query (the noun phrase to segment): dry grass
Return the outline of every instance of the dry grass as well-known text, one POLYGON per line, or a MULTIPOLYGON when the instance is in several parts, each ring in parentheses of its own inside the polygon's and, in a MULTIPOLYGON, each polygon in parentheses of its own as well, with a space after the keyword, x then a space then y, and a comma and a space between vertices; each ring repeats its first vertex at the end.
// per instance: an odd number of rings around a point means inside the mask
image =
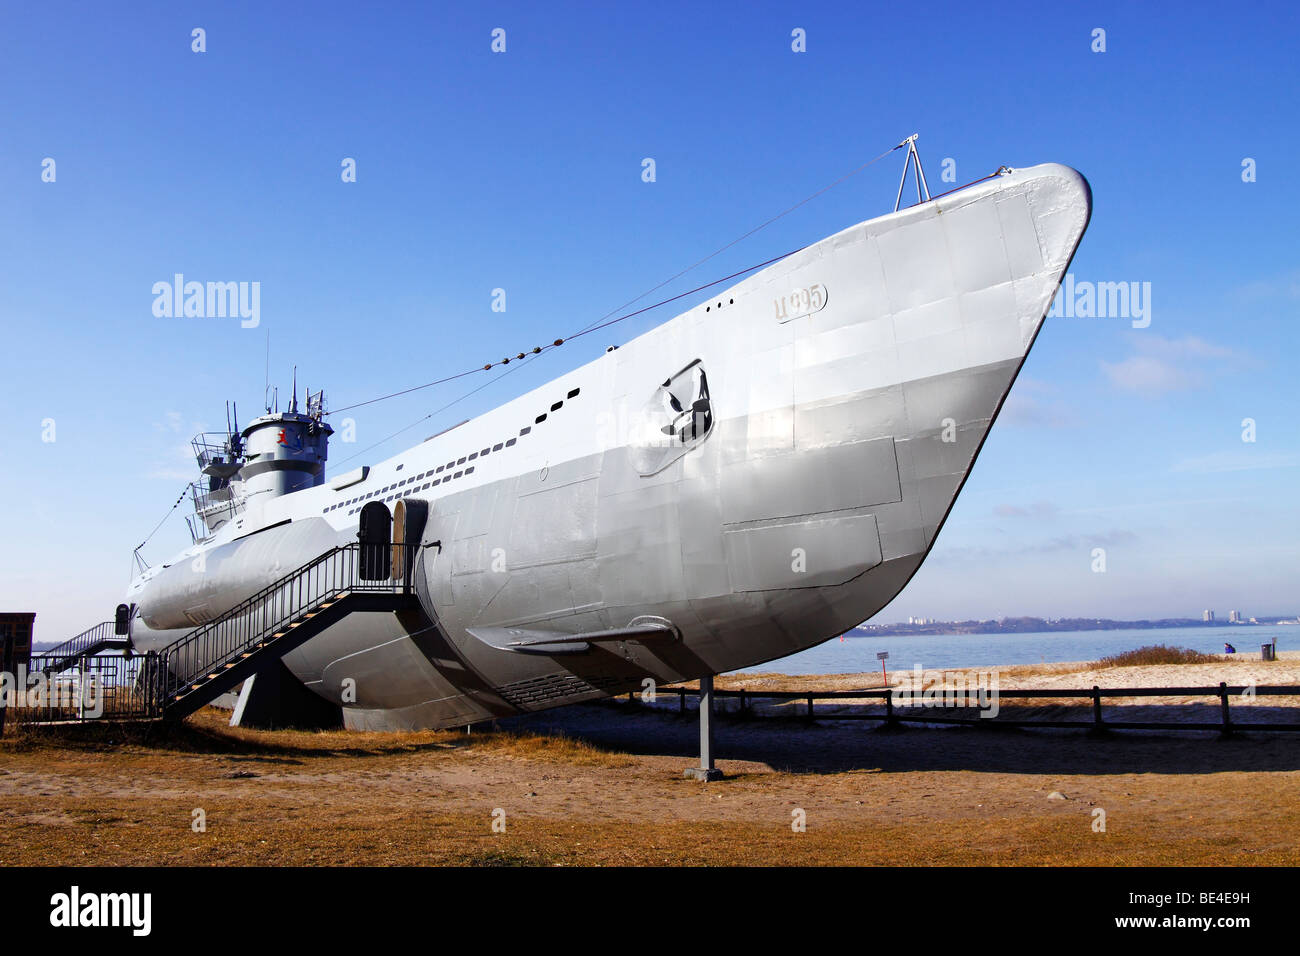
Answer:
MULTIPOLYGON (((237 866, 242 865, 461 865, 484 866, 674 865, 802 866, 807 865, 965 866, 978 865, 1108 865, 1179 866, 1216 864, 1296 865, 1297 852, 1286 836, 1300 828, 1300 814, 1294 806, 1275 809, 1270 840, 1235 829, 1231 821, 1152 820, 1113 816, 1107 834, 1092 833, 1088 807, 1068 806, 1033 817, 1004 813, 981 819, 846 822, 826 819, 811 808, 806 833, 793 833, 788 821, 774 815, 769 820, 675 820, 667 813, 637 821, 592 818, 509 816, 505 833, 491 833, 489 814, 431 814, 419 807, 357 810, 207 801, 207 833, 191 831, 189 804, 179 801, 144 807, 67 807, 58 820, 19 829, 0 822, 0 864, 237 866)), ((7 801, 0 801, 8 818, 14 814, 7 801)), ((726 793, 726 783, 708 785, 726 793)))
POLYGON ((0 753, 65 755, 94 752, 132 755, 147 762, 151 756, 163 758, 179 754, 252 755, 270 759, 278 757, 358 758, 420 753, 433 750, 475 751, 505 757, 554 762, 574 766, 618 768, 631 764, 629 755, 604 750, 563 733, 541 734, 524 731, 481 730, 470 735, 461 730, 392 732, 329 730, 325 731, 291 730, 264 731, 228 726, 226 713, 210 707, 202 709, 194 718, 176 725, 141 722, 106 722, 37 727, 21 725, 9 728, 0 740, 0 753))
POLYGON ((1300 741, 1121 737, 1094 741, 1081 734, 905 730, 882 734, 865 728, 801 726, 781 721, 723 721, 718 734, 727 779, 705 785, 682 779, 697 733, 692 719, 610 707, 581 707, 549 712, 545 720, 481 732, 369 733, 243 730, 226 727, 224 714, 205 710, 178 727, 95 725, 7 735, 0 743, 0 865, 454 865, 499 866, 647 865, 1199 865, 1300 863, 1300 803, 1293 798, 1300 772, 1300 741), (791 831, 793 809, 807 811, 807 833, 791 831), (1092 832, 1093 811, 1107 811, 1107 833, 1092 832), (492 833, 493 810, 506 811, 506 833, 492 833), (192 810, 205 810, 207 832, 192 831, 192 810))
POLYGON ((1222 660, 1220 656, 1205 653, 1186 648, 1182 648, 1161 644, 1149 645, 1103 658, 1095 663, 1094 667, 1103 668, 1160 665, 1169 664, 1201 664, 1216 663, 1222 660))
POLYGON ((528 759, 543 760, 578 767, 595 767, 616 768, 632 766, 634 762, 630 755, 603 750, 584 740, 571 737, 565 733, 546 734, 512 731, 499 731, 485 738, 481 746, 490 753, 528 759))

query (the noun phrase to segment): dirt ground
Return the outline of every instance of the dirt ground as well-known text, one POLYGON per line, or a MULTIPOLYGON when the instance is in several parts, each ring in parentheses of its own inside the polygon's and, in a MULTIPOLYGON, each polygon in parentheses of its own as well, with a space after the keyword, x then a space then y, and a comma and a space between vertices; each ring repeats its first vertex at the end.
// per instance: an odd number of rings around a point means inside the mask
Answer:
MULTIPOLYGON (((175 728, 100 725, 8 734, 0 742, 0 865, 467 864, 622 864, 1191 865, 1300 863, 1300 741, 1295 734, 1117 733, 1095 738, 1081 731, 880 728, 876 724, 720 716, 716 747, 726 779, 705 784, 682 779, 698 752, 695 716, 608 701, 500 721, 495 728, 401 734, 246 730, 227 727, 227 714, 208 709, 175 728)), ((1028 668, 1015 685, 1066 671, 1028 668)), ((1133 686, 1139 675, 1111 673, 1109 686, 1133 686)), ((800 690, 798 678, 784 678, 783 687, 800 690)))

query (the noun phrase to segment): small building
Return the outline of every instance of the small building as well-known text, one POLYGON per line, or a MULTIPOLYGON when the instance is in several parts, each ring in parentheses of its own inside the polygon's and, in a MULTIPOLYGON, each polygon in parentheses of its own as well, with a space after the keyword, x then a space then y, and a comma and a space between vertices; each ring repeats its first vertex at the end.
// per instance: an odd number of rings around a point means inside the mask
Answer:
POLYGON ((0 669, 14 674, 19 666, 26 668, 30 661, 35 612, 0 612, 0 669))

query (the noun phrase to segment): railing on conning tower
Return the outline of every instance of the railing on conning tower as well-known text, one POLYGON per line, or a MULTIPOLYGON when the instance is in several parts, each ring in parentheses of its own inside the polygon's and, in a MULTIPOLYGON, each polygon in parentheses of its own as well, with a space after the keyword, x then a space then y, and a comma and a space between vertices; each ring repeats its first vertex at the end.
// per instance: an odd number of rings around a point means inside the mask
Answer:
POLYGON ((236 444, 238 438, 227 433, 219 432, 206 432, 196 435, 190 442, 199 469, 207 474, 209 468, 226 471, 225 478, 237 470, 242 463, 240 451, 236 444))
POLYGON ((233 517, 237 510, 236 506, 237 500, 229 487, 214 489, 204 488, 204 482, 192 482, 189 489, 195 512, 201 518, 216 516, 233 517))
POLYGON ((192 537, 197 541, 207 536, 239 513, 239 501, 230 482, 244 464, 244 448, 237 432, 206 432, 196 435, 190 442, 198 466, 203 476, 200 480, 191 483, 188 490, 191 497, 195 514, 203 527, 190 526, 192 537))

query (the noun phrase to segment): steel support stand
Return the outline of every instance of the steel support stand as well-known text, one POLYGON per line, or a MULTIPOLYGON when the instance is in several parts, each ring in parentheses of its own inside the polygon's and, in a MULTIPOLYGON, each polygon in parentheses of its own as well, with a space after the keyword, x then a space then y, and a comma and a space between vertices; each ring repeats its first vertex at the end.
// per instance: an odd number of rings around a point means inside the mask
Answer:
POLYGON ((713 747, 713 727, 712 722, 714 699, 713 675, 700 678, 699 711, 700 745, 700 766, 685 769, 684 774, 686 778, 702 781, 710 781, 722 779, 724 774, 714 766, 713 747))

